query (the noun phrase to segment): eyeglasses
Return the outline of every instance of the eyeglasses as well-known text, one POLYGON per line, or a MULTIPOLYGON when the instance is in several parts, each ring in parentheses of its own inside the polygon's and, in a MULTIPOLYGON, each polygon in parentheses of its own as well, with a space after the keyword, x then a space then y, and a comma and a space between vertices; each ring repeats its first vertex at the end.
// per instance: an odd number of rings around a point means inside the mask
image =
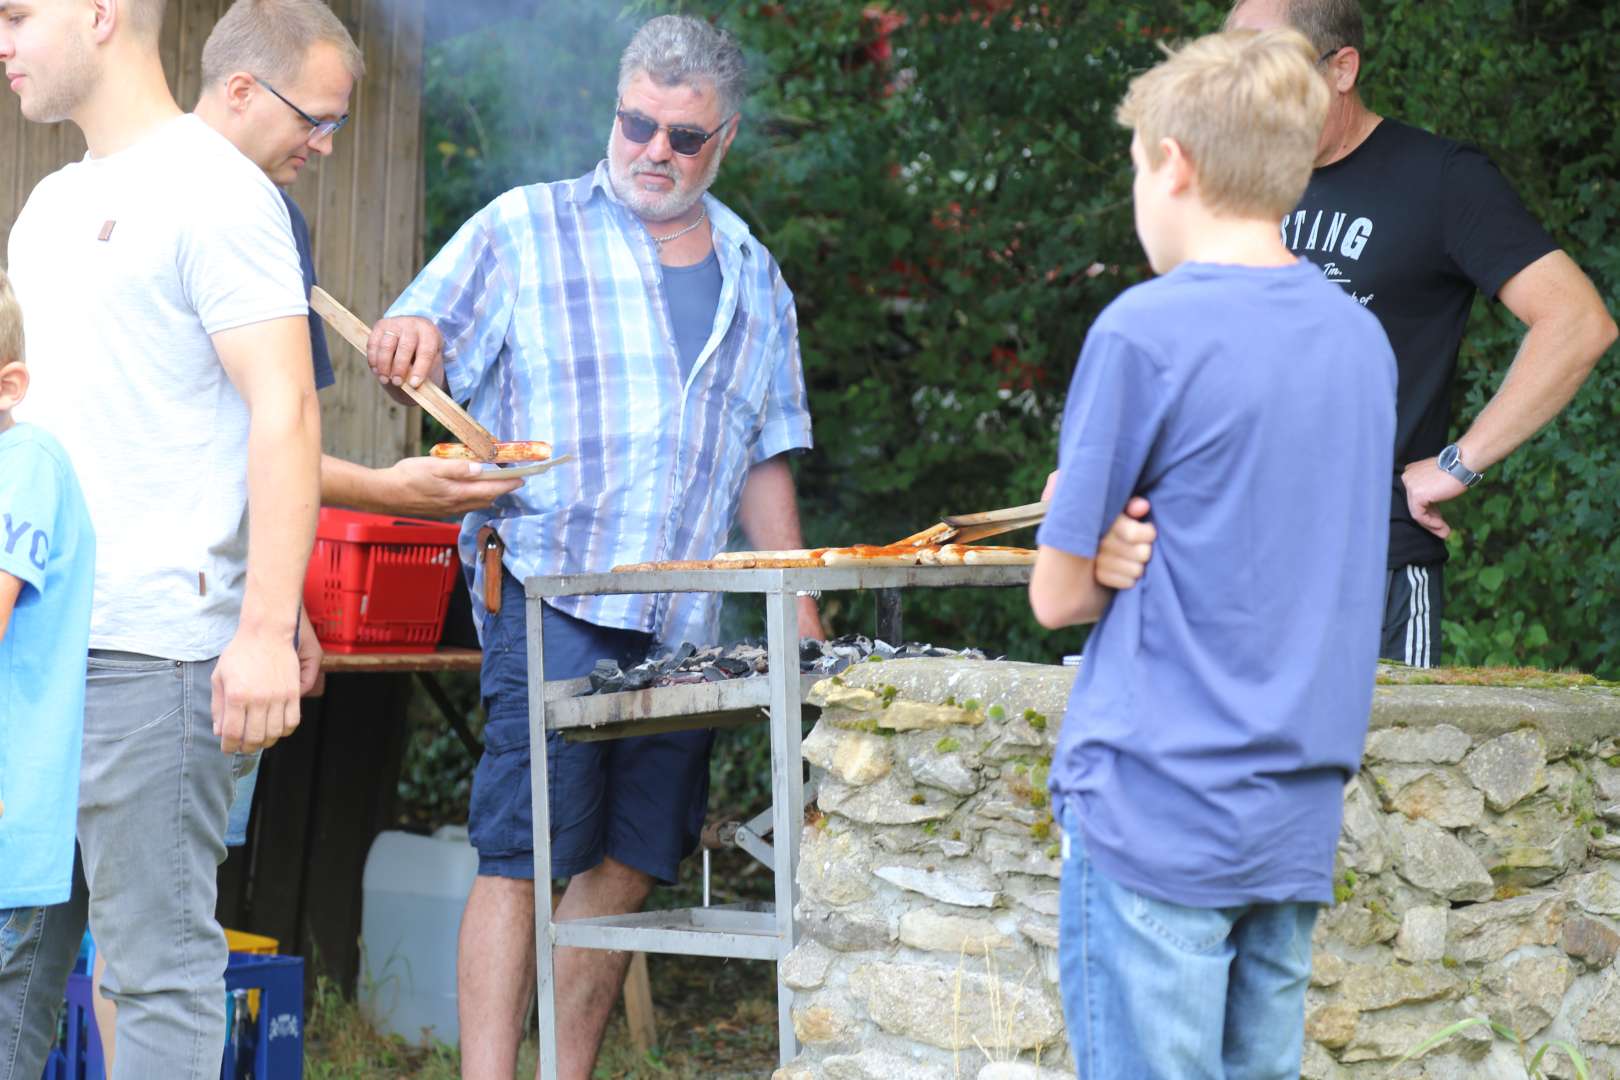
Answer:
POLYGON ((296 113, 312 127, 306 140, 312 142, 335 135, 350 119, 347 113, 336 120, 321 120, 312 116, 290 101, 266 81, 255 76, 256 81, 296 113))
POLYGON ((625 111, 621 108, 615 112, 624 137, 632 143, 648 144, 660 129, 667 132, 670 148, 677 154, 689 157, 697 155, 711 138, 721 132, 737 114, 733 113, 724 120, 714 130, 706 132, 699 128, 680 126, 665 126, 643 116, 625 111))
POLYGON ((1337 46, 1327 50, 1320 55, 1316 63, 1320 65, 1334 57, 1349 46, 1337 46))

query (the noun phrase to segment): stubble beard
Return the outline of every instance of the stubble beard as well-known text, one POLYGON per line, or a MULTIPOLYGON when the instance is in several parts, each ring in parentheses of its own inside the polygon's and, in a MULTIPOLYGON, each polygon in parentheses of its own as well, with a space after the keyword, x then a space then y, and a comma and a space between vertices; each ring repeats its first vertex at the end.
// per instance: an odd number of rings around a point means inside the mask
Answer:
POLYGON ((23 115, 32 122, 48 124, 69 120, 95 89, 100 73, 96 65, 93 51, 87 43, 73 36, 60 62, 51 66, 48 81, 42 81, 38 73, 30 72, 27 77, 34 85, 34 94, 22 109, 23 115))

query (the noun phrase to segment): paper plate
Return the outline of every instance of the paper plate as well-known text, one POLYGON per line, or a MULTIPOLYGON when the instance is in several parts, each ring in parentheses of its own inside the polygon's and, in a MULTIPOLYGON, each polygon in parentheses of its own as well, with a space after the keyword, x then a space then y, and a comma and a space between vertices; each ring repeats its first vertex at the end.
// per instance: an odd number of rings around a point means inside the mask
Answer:
POLYGON ((504 477, 528 477, 544 473, 553 467, 572 461, 572 455, 562 455, 562 456, 544 461, 518 465, 505 465, 486 463, 483 471, 487 474, 498 474, 504 477))

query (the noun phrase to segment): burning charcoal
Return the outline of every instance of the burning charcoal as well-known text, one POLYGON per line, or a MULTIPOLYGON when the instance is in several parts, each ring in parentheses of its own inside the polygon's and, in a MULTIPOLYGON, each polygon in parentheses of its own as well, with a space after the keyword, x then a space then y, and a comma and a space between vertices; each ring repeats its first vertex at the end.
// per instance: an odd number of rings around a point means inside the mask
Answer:
POLYGON ((681 671, 667 676, 659 680, 659 686, 671 686, 690 685, 702 683, 709 681, 701 673, 690 671, 681 671))
POLYGON ((716 664, 705 664, 701 670, 703 680, 709 682, 719 682, 728 681, 730 676, 716 664))
POLYGON ((662 673, 673 672, 693 656, 697 649, 692 643, 684 642, 662 659, 658 666, 658 670, 662 673))
POLYGON ((643 690, 654 685, 662 673, 656 668, 645 665, 640 665, 623 674, 622 689, 629 691, 643 690))
POLYGON ((752 662, 734 657, 721 657, 712 666, 720 670, 729 678, 738 678, 752 673, 754 669, 752 662))
POLYGON ((598 693, 613 693, 623 688, 624 677, 617 663, 611 660, 600 660, 589 674, 589 680, 592 691, 598 693))
POLYGON ((801 664, 813 664, 822 659, 825 654, 825 649, 822 642, 811 638, 805 638, 800 641, 799 651, 801 664))

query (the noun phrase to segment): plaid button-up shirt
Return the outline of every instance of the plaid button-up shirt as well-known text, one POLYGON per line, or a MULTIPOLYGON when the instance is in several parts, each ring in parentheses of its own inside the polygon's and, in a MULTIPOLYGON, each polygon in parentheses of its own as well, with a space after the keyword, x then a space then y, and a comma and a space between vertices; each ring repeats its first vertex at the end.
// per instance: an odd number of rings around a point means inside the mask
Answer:
MULTIPOLYGON (((388 312, 429 318, 443 334, 449 391, 500 440, 549 440, 555 454, 575 456, 463 521, 459 551, 474 573, 473 603, 482 623, 482 569, 474 549, 477 530, 492 520, 506 546, 505 564, 517 577, 603 571, 623 563, 712 557, 724 548, 749 468, 783 452, 811 447, 811 436, 793 298, 773 257, 735 214, 710 195, 704 195, 723 283, 711 335, 683 385, 656 246, 641 223, 613 192, 604 162, 584 178, 511 189, 465 223, 388 312)), ((650 632, 661 642, 711 643, 717 636, 719 598, 711 593, 556 598, 556 608, 598 625, 650 632)))

